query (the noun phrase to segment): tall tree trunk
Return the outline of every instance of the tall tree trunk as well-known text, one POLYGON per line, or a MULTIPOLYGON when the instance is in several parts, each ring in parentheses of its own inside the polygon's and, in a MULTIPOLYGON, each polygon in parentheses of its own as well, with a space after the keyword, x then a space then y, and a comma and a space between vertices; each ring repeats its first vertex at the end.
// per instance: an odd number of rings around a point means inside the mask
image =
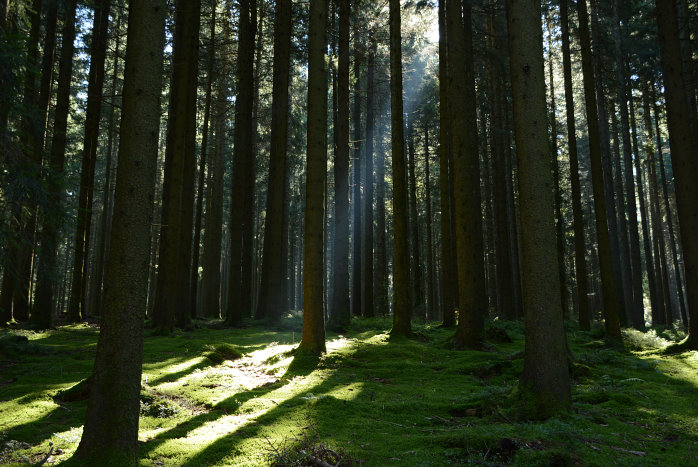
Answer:
MULTIPOLYGON (((42 6, 47 6, 44 43, 39 80, 38 94, 30 93, 36 100, 29 112, 30 114, 23 119, 24 131, 22 135, 21 142, 29 152, 29 157, 32 162, 27 175, 40 180, 45 148, 46 134, 48 130, 49 108, 54 66, 58 5, 55 1, 42 6)), ((14 295, 14 310, 15 320, 24 321, 28 319, 31 306, 32 286, 32 279, 34 275, 36 238, 37 228, 39 224, 39 195, 30 188, 30 194, 24 215, 24 229, 26 237, 21 246, 19 261, 21 267, 14 295)), ((27 76, 34 78, 34 70, 27 70, 27 76)))
MULTIPOLYGON (((641 259, 635 190, 633 179, 633 152, 630 137, 630 123, 627 105, 628 97, 623 56, 622 35, 619 10, 619 0, 614 0, 613 4, 614 10, 614 35, 616 70, 616 75, 618 91, 618 104, 620 108, 622 142, 626 192, 630 254, 632 295, 632 308, 628 310, 633 327, 640 330, 644 330, 644 296, 642 282, 641 259)), ((640 157, 636 152, 635 158, 640 157)))
POLYGON ((379 315, 384 316, 388 314, 390 306, 388 298, 387 254, 386 235, 385 188, 385 164, 384 135, 384 125, 380 117, 377 127, 377 134, 376 136, 377 146, 375 165, 376 197, 376 231, 375 252, 376 256, 374 277, 375 283, 374 289, 375 295, 375 309, 379 315))
POLYGON ((120 138, 119 170, 116 187, 111 249, 108 258, 101 326, 90 395, 82 438, 74 457, 80 465, 137 465, 137 446, 143 336, 143 324, 147 299, 147 280, 155 173, 157 156, 160 110, 159 103, 162 81, 166 5, 163 0, 130 1, 120 138))
POLYGON ((424 318, 424 291, 423 268, 420 252, 420 236, 419 234, 420 218, 417 206, 415 163, 415 155, 414 114, 408 115, 407 130, 408 160, 409 218, 411 257, 412 258, 410 271, 411 285, 410 283, 412 315, 414 317, 424 318))
POLYGON ((514 319, 512 272, 510 265, 510 259, 511 253, 509 239, 506 186, 503 126, 501 111, 502 89, 500 78, 502 69, 498 69, 495 54, 498 50, 496 39, 495 8, 494 0, 490 0, 487 17, 487 26, 488 30, 487 45, 490 50, 489 58, 487 62, 488 92, 490 111, 490 142, 493 177, 493 219, 495 227, 494 237, 496 260, 496 287, 497 293, 496 312, 499 317, 507 319, 514 319))
POLYGON ((426 292, 427 300, 426 319, 433 322, 436 318, 437 304, 438 301, 435 286, 435 272, 433 252, 432 215, 432 211, 431 206, 432 202, 431 195, 430 162, 429 127, 425 118, 424 133, 424 147, 425 169, 425 199, 426 207, 425 211, 426 217, 426 251, 427 269, 426 292))
POLYGON ((401 27, 400 0, 389 0, 390 54, 391 125, 392 159, 393 197, 394 247, 393 326, 390 336, 408 336, 411 332, 411 321, 409 295, 409 255, 406 171, 406 163, 404 143, 404 116, 403 118, 401 27))
POLYGON ((352 235, 352 297, 351 304, 353 316, 362 316, 362 311, 361 307, 362 303, 361 295, 362 273, 361 263, 362 253, 362 199, 361 192, 363 156, 363 140, 361 120, 361 102, 362 91, 361 86, 362 80, 361 69, 364 58, 361 42, 358 16, 360 0, 353 0, 356 14, 354 21, 354 72, 355 76, 353 110, 353 131, 352 144, 354 148, 353 173, 353 192, 352 196, 353 212, 352 235))
POLYGON ((575 271, 577 290, 577 296, 578 318, 581 330, 590 330, 591 316, 589 306, 585 248, 584 235, 584 220, 581 199, 578 153, 577 149, 576 130, 570 49, 568 9, 568 0, 560 0, 560 9, 562 32, 563 69, 565 90, 568 147, 570 164, 571 193, 573 213, 573 222, 575 249, 575 271))
MULTIPOLYGON (((637 131, 637 122, 636 122, 634 101, 631 96, 629 103, 629 107, 632 136, 633 151, 635 155, 634 163, 635 183, 637 187, 641 218, 641 223, 643 238, 643 245, 649 290, 651 314, 658 305, 657 287, 655 269, 655 260, 652 255, 649 216, 643 178, 643 172, 646 179, 646 172, 643 168, 639 149, 637 131)), ((642 321, 643 329, 645 325, 645 314, 643 305, 642 321)))
POLYGON ((350 18, 351 12, 349 0, 338 0, 339 19, 338 32, 337 106, 337 113, 334 172, 335 184, 335 236, 333 286, 330 324, 332 328, 345 329, 349 325, 351 317, 349 294, 349 153, 349 76, 350 59, 349 55, 350 27, 350 18))
POLYGON ((560 185, 560 170, 558 162, 558 132, 556 110, 556 100, 553 67, 553 60, 552 29, 550 16, 546 14, 546 24, 548 32, 548 65, 550 100, 550 114, 551 148, 552 157, 551 164, 553 179, 554 205, 556 224, 556 246, 558 257, 558 269, 560 280, 560 291, 563 316, 566 316, 569 308, 567 298, 567 282, 565 266, 565 259, 564 236, 563 230, 564 226, 564 222, 562 214, 562 195, 560 185))
POLYGON ((235 110, 235 126, 233 164, 233 190, 231 202, 232 227, 230 231, 230 273, 228 290, 229 296, 226 318, 226 323, 231 326, 239 325, 242 319, 250 313, 251 309, 246 307, 250 302, 251 297, 246 297, 245 287, 249 285, 245 276, 249 272, 246 263, 248 257, 244 250, 253 247, 245 242, 250 240, 249 229, 253 222, 252 206, 245 206, 255 194, 249 192, 249 172, 253 162, 254 153, 252 149, 253 133, 252 117, 254 88, 253 77, 254 45, 254 28, 250 0, 241 0, 240 5, 240 12, 237 77, 237 96, 235 110))
POLYGON ((459 306, 458 328, 455 337, 456 347, 480 348, 485 315, 487 311, 487 297, 483 253, 482 218, 480 207, 479 157, 477 150, 477 129, 475 120, 474 67, 472 48, 471 6, 467 3, 464 16, 460 0, 446 0, 446 11, 449 72, 449 83, 450 117, 454 128, 463 129, 451 133, 451 142, 453 151, 457 265, 458 271, 459 306), (464 32, 463 22, 468 33, 464 32))
POLYGON ((373 210, 374 180, 374 141, 375 119, 374 99, 375 95, 375 58, 377 46, 373 35, 371 33, 367 66, 366 105, 366 145, 364 166, 364 179, 365 187, 362 224, 363 228, 362 239, 363 244, 362 251, 362 302, 363 317, 375 317, 374 302, 373 277, 374 247, 373 242, 374 214, 373 210))
POLYGON ((599 132, 599 121, 596 97, 595 82, 591 52, 591 43, 589 31, 589 24, 586 0, 578 0, 577 5, 580 25, 579 29, 584 81, 584 89, 589 137, 591 168, 600 266, 603 292, 603 308, 605 320, 605 329, 608 337, 620 339, 620 324, 618 316, 618 304, 616 298, 616 287, 613 275, 605 192, 601 150, 601 142, 599 132))
POLYGON ((447 34, 445 11, 445 0, 439 0, 439 98, 440 102, 439 167, 440 179, 439 183, 441 216, 442 305, 443 323, 444 327, 451 327, 456 324, 455 315, 457 280, 457 272, 454 261, 455 251, 455 244, 451 232, 451 217, 452 205, 451 201, 450 166, 451 152, 450 137, 450 114, 448 98, 448 71, 447 34))
POLYGON ((39 328, 47 328, 51 326, 51 313, 55 305, 56 289, 53 285, 58 283, 57 254, 60 228, 63 222, 63 217, 60 210, 65 156, 67 122, 70 105, 70 85, 72 73, 75 33, 75 20, 77 0, 71 0, 66 6, 65 13, 58 81, 51 150, 49 158, 49 169, 47 174, 48 204, 43 217, 35 300, 33 306, 32 319, 39 328))
POLYGON ((507 12, 515 128, 522 231, 522 261, 526 343, 523 374, 521 378, 521 388, 526 392, 532 392, 536 416, 547 416, 571 407, 571 394, 564 326, 557 268, 557 255, 553 245, 555 241, 553 180, 549 168, 546 119, 546 102, 544 80, 543 51, 540 2, 533 0, 507 0, 507 12))
POLYGON ((153 322, 159 333, 168 334, 176 326, 184 328, 189 325, 191 317, 189 294, 193 224, 194 194, 194 181, 196 165, 195 137, 196 131, 196 102, 198 78, 198 53, 201 0, 177 0, 175 6, 175 27, 173 49, 173 71, 171 84, 166 153, 158 272, 153 322))
POLYGON ((67 318, 69 322, 77 322, 86 317, 87 260, 90 249, 90 232, 95 170, 100 126, 101 110, 108 32, 108 20, 111 0, 95 0, 94 19, 90 49, 90 68, 88 80, 88 91, 84 138, 78 202, 77 224, 74 247, 74 257, 71 292, 67 318))
POLYGON ((265 220, 265 228, 260 291, 257 312, 257 318, 265 318, 274 323, 278 322, 284 309, 285 278, 286 272, 283 267, 283 243, 286 238, 283 234, 283 224, 288 222, 284 212, 286 203, 284 194, 286 190, 288 126, 290 70, 290 56, 292 21, 292 0, 281 0, 276 3, 274 34, 273 95, 272 109, 271 138, 267 202, 267 214, 265 220))
MULTIPOLYGON (((207 196, 206 213, 204 235, 204 246, 202 258, 201 315, 212 318, 219 318, 221 314, 221 272, 222 244, 224 177, 225 168, 224 159, 224 153, 226 145, 226 110, 228 99, 228 79, 229 69, 225 55, 221 52, 221 59, 220 74, 217 79, 217 100, 214 113, 215 123, 215 133, 214 152, 209 166, 210 178, 207 196)), ((229 37, 230 29, 228 17, 224 21, 223 37, 229 37)))
POLYGON ((316 355, 325 352, 324 301, 324 265, 325 195, 327 164, 327 146, 326 142, 327 122, 327 73, 325 57, 327 34, 328 4, 326 0, 310 0, 308 88, 307 165, 305 228, 304 281, 303 324, 302 339, 298 348, 298 352, 316 355))
POLYGON ((193 253, 190 284, 190 301, 189 306, 192 318, 198 315, 198 293, 200 253, 201 232, 205 177, 208 155, 210 115, 213 78, 214 71, 216 34, 215 36, 217 0, 211 0, 211 25, 208 50, 209 56, 207 67, 207 80, 204 101, 204 108, 202 138, 200 153, 196 201, 196 211, 194 225, 193 253))
MULTIPOLYGON (((35 202, 28 187, 20 182, 15 192, 11 194, 9 220, 11 235, 10 247, 5 253, 5 263, 3 269, 3 279, 0 291, 0 309, 3 314, 2 324, 13 319, 23 321, 28 318, 27 295, 22 293, 20 286, 26 282, 22 279, 30 274, 30 263, 34 237, 35 218, 32 206, 35 202), (24 209, 25 205, 29 206, 28 212, 24 209), (24 192, 29 191, 28 195, 24 192)), ((41 161, 41 154, 35 154, 33 139, 37 133, 39 97, 36 83, 39 66, 39 48, 42 0, 34 0, 30 12, 30 30, 27 47, 22 105, 26 110, 20 121, 20 143, 17 152, 24 150, 24 154, 14 163, 13 172, 21 174, 21 177, 38 178, 41 161)))

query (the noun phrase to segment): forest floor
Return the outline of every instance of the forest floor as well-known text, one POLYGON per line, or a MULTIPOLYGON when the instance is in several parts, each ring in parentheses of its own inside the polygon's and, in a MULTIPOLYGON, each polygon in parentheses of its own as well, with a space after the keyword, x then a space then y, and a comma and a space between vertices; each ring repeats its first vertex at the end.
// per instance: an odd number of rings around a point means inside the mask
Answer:
MULTIPOLYGON (((206 466, 311 465, 309 458, 342 465, 516 465, 681 466, 696 465, 698 449, 698 351, 666 356, 660 349, 682 337, 671 331, 642 333, 625 330, 623 345, 604 342, 596 332, 582 332, 569 323, 567 336, 575 359, 572 412, 543 422, 525 419, 515 391, 523 365, 523 326, 519 323, 492 322, 488 326, 489 351, 458 351, 450 343, 451 331, 428 325, 416 326, 415 339, 388 341, 389 320, 357 320, 345 335, 328 334, 328 353, 320 359, 293 357, 292 351, 300 336, 300 318, 288 318, 277 331, 255 326, 234 330, 218 329, 220 323, 196 321, 196 329, 167 337, 149 336, 145 338, 139 452, 141 465, 206 466)), ((81 324, 45 332, 16 329, 0 331, 0 463, 58 464, 70 456, 79 442, 87 401, 61 402, 55 396, 90 375, 99 329, 81 324)))

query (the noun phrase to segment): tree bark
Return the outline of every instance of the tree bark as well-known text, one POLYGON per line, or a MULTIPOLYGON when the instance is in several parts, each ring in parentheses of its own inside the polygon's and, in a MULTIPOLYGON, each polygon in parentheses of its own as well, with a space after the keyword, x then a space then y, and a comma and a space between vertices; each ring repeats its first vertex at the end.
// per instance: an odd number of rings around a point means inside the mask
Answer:
POLYGON ((608 337, 617 339, 621 339, 616 296, 616 287, 613 275, 607 214, 601 151, 601 145, 593 66, 591 54, 591 47, 586 0, 578 0, 577 5, 580 25, 579 29, 584 83, 584 89, 589 137, 591 168, 600 266, 603 295, 603 309, 605 320, 605 329, 608 337))
POLYGON ((364 317, 375 317, 374 302, 373 277, 374 247, 373 242, 374 214, 373 210, 374 180, 374 148, 375 114, 374 104, 375 88, 375 63, 376 47, 375 39, 371 33, 367 66, 366 105, 366 145, 364 165, 364 179, 365 187, 362 224, 363 228, 362 239, 363 244, 362 249, 362 313, 364 317))
POLYGON ((94 180, 101 116, 101 110, 108 32, 108 20, 111 0, 95 0, 94 20, 90 50, 90 69, 88 79, 88 92, 80 183, 78 202, 77 225, 75 237, 72 282, 69 306, 67 316, 68 322, 76 322, 86 318, 87 309, 86 295, 87 279, 87 262, 91 239, 90 234, 94 180))
POLYGON ((327 38, 328 0, 310 0, 308 87, 308 106, 306 192, 305 231, 305 245, 303 283, 304 294, 302 339, 297 351, 301 353, 317 355, 325 352, 324 287, 324 261, 325 195, 327 164, 327 146, 326 142, 327 122, 327 71, 325 57, 327 38))
POLYGON ((162 81, 166 5, 164 0, 130 1, 120 137, 119 172, 117 177, 111 247, 107 264, 105 296, 91 392, 82 438, 73 459, 82 465, 137 465, 138 426, 143 336, 143 324, 147 299, 147 282, 152 211, 160 116, 160 96, 162 81))
POLYGON ((198 296, 199 274, 201 231, 203 212, 203 206, 205 175, 208 158, 209 134, 211 99, 215 58, 215 37, 217 0, 212 0, 211 5, 211 26, 208 51, 209 57, 207 64, 207 80, 204 101, 204 108, 202 138, 200 153, 196 201, 196 211, 194 225, 193 253, 190 284, 190 301, 189 306, 192 318, 198 315, 198 296))
POLYGON ((355 0, 354 39, 353 49, 354 53, 354 72, 355 76, 353 110, 353 131, 352 144, 354 149, 352 191, 353 216, 352 231, 352 295, 351 305, 353 316, 362 316, 362 300, 361 296, 362 272, 361 264, 362 252, 362 199, 361 192, 363 156, 363 141, 361 119, 361 97, 362 93, 361 84, 362 80, 361 69, 364 58, 359 29, 358 18, 360 0, 355 0))
POLYGON ((573 213, 573 222, 575 249, 575 271, 577 290, 578 321, 582 330, 590 330, 591 318, 588 295, 589 291, 586 264, 586 252, 584 234, 584 220, 581 199, 580 175, 576 135, 576 128, 570 50, 568 7, 568 0, 560 0, 560 10, 562 29, 563 68, 566 106, 567 134, 570 165, 571 193, 573 213))
POLYGON ((286 238, 283 234, 283 224, 287 222, 287 217, 284 213, 286 187, 289 97, 290 71, 290 56, 292 21, 292 2, 288 0, 278 0, 276 4, 274 31, 274 56, 273 73, 271 139, 267 202, 267 214, 265 220, 265 229, 261 281, 257 313, 257 318, 265 318, 274 323, 278 322, 284 309, 285 278, 286 272, 283 267, 283 243, 286 238))
POLYGON ((245 275, 249 272, 246 263, 248 257, 244 250, 253 248, 251 244, 247 244, 251 238, 248 234, 253 218, 249 211, 254 206, 248 206, 252 188, 249 184, 249 172, 253 162, 254 153, 252 149, 252 117, 254 88, 253 77, 254 45, 254 28, 250 4, 251 0, 241 0, 240 5, 240 13, 237 76, 237 96, 235 108, 235 126, 233 164, 233 190, 231 202, 231 215, 232 223, 230 231, 230 272, 228 290, 229 297, 226 318, 226 323, 231 326, 239 325, 243 318, 249 314, 251 310, 248 306, 251 298, 246 296, 248 283, 245 275))
POLYGON ((477 150, 477 129, 475 120, 474 65, 472 58, 472 46, 470 5, 467 6, 463 17, 460 0, 446 0, 446 10, 449 75, 450 118, 454 129, 463 129, 451 133, 451 142, 453 153, 456 238, 456 256, 458 273, 459 311, 458 327, 455 337, 456 347, 477 348, 481 346, 481 336, 484 326, 484 318, 487 312, 487 295, 484 269, 480 182, 479 158, 477 150), (463 22, 471 33, 465 35, 463 22))
POLYGON ((451 146, 450 141, 450 114, 448 98, 448 74, 447 31, 445 13, 445 0, 439 0, 439 98, 440 102, 439 167, 440 178, 439 183, 440 197, 441 219, 442 302, 443 327, 451 327, 456 325, 455 315, 457 282, 457 272, 454 262, 455 245, 451 230, 451 210, 452 212, 450 173, 451 146))
POLYGON ((51 326, 52 320, 51 314, 55 304, 55 289, 54 284, 58 283, 59 275, 57 268, 57 253, 59 238, 59 231, 64 219, 60 209, 65 158, 67 122, 70 105, 70 87, 74 49, 75 31, 75 20, 77 0, 71 0, 66 6, 62 42, 53 130, 51 149, 49 159, 49 169, 47 174, 48 204, 43 217, 35 300, 33 307, 32 319, 39 328, 47 328, 51 326))
POLYGON ((532 393, 536 416, 546 417, 560 411, 567 411, 571 406, 571 394, 564 327, 557 267, 557 253, 553 246, 555 242, 553 181, 549 168, 546 117, 546 102, 544 80, 543 51, 540 2, 533 0, 507 0, 507 16, 518 171, 522 231, 521 240, 526 342, 523 373, 520 384, 523 391, 532 393))
POLYGON ((411 322, 409 296, 409 252, 407 210, 406 161, 404 143, 404 134, 402 64, 400 0, 389 0, 390 54, 391 129, 393 196, 394 248, 393 325, 390 336, 407 336, 411 334, 411 322))

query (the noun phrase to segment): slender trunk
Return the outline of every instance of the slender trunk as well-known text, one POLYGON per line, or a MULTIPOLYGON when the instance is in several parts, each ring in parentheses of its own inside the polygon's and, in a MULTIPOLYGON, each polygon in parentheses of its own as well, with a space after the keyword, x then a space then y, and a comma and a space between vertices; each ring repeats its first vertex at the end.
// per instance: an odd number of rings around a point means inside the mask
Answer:
POLYGON ((375 165, 376 169, 375 179, 376 183, 376 239, 375 246, 376 256, 375 273, 374 277, 375 281, 375 308, 379 315, 386 316, 389 311, 387 267, 386 222, 385 201, 385 152, 383 143, 384 129, 384 125, 380 119, 378 123, 377 127, 377 148, 375 165))
POLYGON ((364 165, 364 178, 365 188, 363 208, 362 261, 362 308, 364 317, 375 317, 374 302, 373 277, 374 246, 373 241, 374 215, 373 209, 374 179, 374 140, 375 118, 374 100, 375 92, 375 58, 377 45, 373 36, 371 36, 367 67, 366 106, 366 145, 364 165))
MULTIPOLYGON (((661 183, 665 214, 666 218, 666 225, 668 229, 668 241, 673 265, 675 285, 677 293, 678 308, 682 322, 686 329, 688 326, 688 319, 684 296, 684 290, 682 285, 680 267, 678 261, 678 257, 673 222, 673 216, 669 200, 668 183, 663 154, 661 150, 658 156, 660 173, 662 182, 661 183)), ((661 137, 658 125, 659 117, 656 101, 655 102, 655 117, 657 126, 656 130, 659 138, 661 137)), ((671 326, 671 320, 666 323, 671 326)), ((668 260, 666 263, 668 269, 668 260)), ((667 276, 669 275, 667 269, 667 276)))
POLYGON ((411 282, 410 286, 411 296, 412 316, 416 318, 424 318, 424 291, 423 268, 420 252, 420 242, 419 227, 420 223, 419 214, 417 207, 416 184, 415 165, 415 157, 414 113, 408 117, 407 130, 408 158, 409 219, 410 235, 411 257, 411 264, 410 273, 411 282))
POLYGON ((298 352, 316 355, 325 352, 324 285, 324 257, 323 253, 325 224, 325 193, 327 169, 327 146, 326 142, 327 122, 327 74, 325 53, 327 41, 327 28, 328 6, 327 0, 310 0, 308 87, 308 108, 306 190, 305 231, 303 325, 302 338, 298 352))
POLYGON ((77 0, 72 0, 66 5, 59 70, 58 83, 51 149, 47 176, 48 194, 47 192, 48 204, 43 217, 35 302, 33 308, 32 319, 39 328, 47 328, 51 326, 51 312, 54 308, 56 291, 54 284, 58 283, 57 256, 60 229, 64 219, 60 209, 65 155, 67 122, 70 105, 70 83, 71 79, 75 36, 75 19, 77 0))
MULTIPOLYGON (((622 35, 619 11, 619 0, 614 0, 614 33, 616 72, 618 91, 618 104, 620 108, 622 142, 626 192, 630 252, 632 299, 632 308, 628 310, 633 327, 640 330, 644 330, 644 296, 642 284, 642 272, 637 213, 637 208, 633 175, 633 150, 630 137, 630 122, 627 105, 628 97, 624 64, 624 54, 622 44, 622 35)), ((635 159, 640 155, 635 153, 635 159)))
POLYGON ((602 165, 601 144, 599 129, 599 120, 596 100, 595 81, 591 52, 591 47, 586 0, 579 0, 577 4, 580 25, 579 29, 584 81, 584 89, 589 137, 591 167, 599 256, 603 294, 603 308, 605 320, 605 328, 608 337, 620 339, 620 325, 618 315, 618 304, 616 298, 616 287, 613 275, 605 191, 604 186, 604 177, 602 165))
POLYGON ((465 15, 461 14, 461 2, 457 0, 446 0, 446 11, 449 72, 449 83, 450 117, 454 127, 465 131, 453 131, 451 136, 454 164, 454 182, 457 266, 458 270, 459 310, 458 328, 455 337, 455 346, 479 348, 487 306, 487 295, 484 269, 482 223, 479 174, 479 158, 477 148, 477 129, 476 125, 472 44, 471 6, 466 4, 465 15), (463 22, 468 33, 464 31, 463 22))
MULTIPOLYGON (((224 153, 226 145, 226 110, 228 99, 228 71, 224 54, 221 54, 222 61, 221 72, 218 78, 217 89, 217 101, 214 113, 215 123, 215 133, 214 152, 209 166, 210 176, 210 182, 208 186, 204 235, 204 245, 202 261, 201 312, 203 316, 216 319, 221 316, 221 300, 220 302, 222 243, 224 180, 224 153)), ((223 33, 223 37, 228 37, 230 29, 228 21, 226 17, 223 33)))
POLYGON ((562 42, 563 60, 567 123, 567 131, 570 166, 571 193, 573 213, 573 222, 575 249, 575 271, 577 290, 577 296, 578 318, 581 330, 590 330, 591 316, 589 306, 586 261, 586 251, 584 237, 584 220, 581 199, 580 176, 576 135, 576 129, 570 50, 568 7, 568 0, 560 0, 560 11, 562 27, 562 42))
POLYGON ((562 195, 560 185, 560 170, 558 162, 558 132, 556 110, 556 101, 554 79, 553 66, 551 20, 548 15, 546 22, 548 33, 548 48, 549 52, 548 59, 549 86, 550 96, 550 117, 549 117, 551 136, 551 149, 552 157, 551 164, 553 179, 554 204, 556 223, 556 246, 558 257, 558 269, 560 280, 560 291, 563 316, 567 315, 569 309, 567 297, 567 282, 565 266, 565 254, 563 230, 564 228, 564 222, 562 214, 562 195))
POLYGON ((409 292, 409 255, 406 171, 406 163, 404 143, 404 134, 402 66, 400 0, 389 0, 390 55, 391 125, 392 157, 394 245, 393 327, 391 331, 391 336, 405 336, 411 334, 409 292))
POLYGON ((86 317, 87 260, 91 242, 90 233, 95 170, 100 126, 102 95, 105 70, 105 64, 108 34, 108 20, 111 0, 95 0, 94 20, 90 50, 90 68, 88 80, 88 92, 79 194, 78 201, 77 224, 74 247, 74 257, 71 292, 67 318, 69 322, 78 322, 86 317))
POLYGON ((207 66, 207 81, 204 100, 204 110, 202 136, 202 140, 199 157, 199 169, 196 199, 196 212, 194 224, 193 256, 192 261, 190 285, 190 301, 189 306, 192 318, 198 315, 198 295, 200 252, 202 218, 204 191, 205 170, 207 166, 211 99, 215 57, 215 48, 216 34, 215 36, 217 0, 212 0, 211 5, 211 28, 208 51, 209 55, 207 66))
POLYGON ((335 184, 335 239, 333 285, 331 312, 331 324, 333 328, 345 329, 349 324, 351 317, 349 294, 349 156, 349 64, 350 16, 350 0, 339 0, 338 53, 337 88, 337 115, 334 170, 335 184))
POLYGON ((288 225, 286 206, 287 155, 290 69, 290 56, 292 21, 292 2, 288 0, 281 0, 276 3, 274 38, 273 91, 270 156, 266 215, 260 291, 256 317, 268 319, 272 323, 278 322, 286 307, 284 297, 286 272, 284 266, 283 243, 286 238, 284 234, 284 224, 288 225))
POLYGON ((249 283, 246 276, 249 272, 246 264, 249 257, 245 250, 252 250, 252 245, 247 243, 251 238, 249 231, 253 223, 253 203, 248 202, 254 194, 250 193, 249 174, 253 161, 254 153, 251 148, 253 137, 252 117, 254 88, 253 77, 254 45, 254 28, 251 0, 241 0, 240 7, 237 78, 237 96, 235 108, 235 126, 233 164, 233 189, 231 203, 231 213, 232 227, 230 231, 230 272, 228 289, 229 297, 226 318, 227 324, 232 326, 239 325, 242 319, 250 314, 249 306, 251 297, 246 296, 249 283))
POLYGON ((451 216, 452 206, 451 199, 450 166, 449 162, 451 158, 450 141, 450 114, 447 89, 448 85, 448 70, 447 33, 445 15, 445 0, 439 0, 439 78, 440 82, 439 93, 440 105, 439 164, 440 182, 439 180, 441 218, 442 304, 443 327, 451 327, 456 324, 455 315, 457 280, 457 274, 454 262, 455 245, 451 232, 451 216))
POLYGON ((432 246, 433 246, 432 221, 430 169, 429 127, 425 120, 424 134, 425 181, 426 225, 426 250, 427 270, 426 293, 427 300, 426 317, 427 321, 432 321, 436 320, 437 302, 435 284, 435 270, 432 246))
MULTIPOLYGON (((643 245, 649 290, 651 314, 658 305, 657 287, 655 269, 655 261, 652 255, 649 223, 649 217, 643 175, 647 171, 643 167, 639 150, 635 112, 634 101, 631 96, 629 104, 633 151, 635 155, 634 163, 635 183, 637 187, 641 218, 641 223, 643 238, 643 245)), ((645 327, 645 312, 643 303, 642 318, 642 326, 645 327)))
MULTIPOLYGON (((361 185, 363 158, 363 140, 361 120, 361 99, 362 91, 361 87, 362 81, 361 69, 364 59, 359 30, 358 19, 355 19, 354 28, 354 70, 355 76, 353 110, 353 131, 352 144, 354 148, 353 171, 353 191, 352 196, 353 212, 352 235, 352 297, 351 304, 353 316, 362 316, 362 302, 361 298, 362 270, 361 266, 362 250, 362 219, 361 210, 362 206, 361 185)), ((354 6, 357 13, 359 10, 359 1, 355 0, 354 6)))

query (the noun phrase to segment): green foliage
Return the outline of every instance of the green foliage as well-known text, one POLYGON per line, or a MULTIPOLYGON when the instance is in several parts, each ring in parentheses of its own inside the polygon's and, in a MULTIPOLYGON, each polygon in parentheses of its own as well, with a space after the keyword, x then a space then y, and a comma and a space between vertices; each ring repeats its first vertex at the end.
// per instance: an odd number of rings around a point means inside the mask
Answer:
MULTIPOLYGON (((628 343, 626 332, 625 347, 611 346, 575 328, 568 329, 574 361, 573 411, 541 421, 525 415, 518 387, 523 365, 523 324, 498 321, 489 325, 504 330, 513 342, 492 342, 489 351, 458 351, 445 345, 453 331, 429 325, 415 325, 414 331, 425 338, 389 341, 388 320, 356 320, 345 335, 328 334, 328 353, 319 358, 293 355, 299 338, 295 318, 288 318, 277 332, 255 327, 237 330, 202 328, 166 337, 149 336, 145 339, 139 451, 140 465, 308 465, 309 455, 332 464, 340 454, 343 465, 443 465, 447 464, 518 465, 691 465, 698 440, 695 401, 698 391, 698 352, 667 355, 628 343), (235 348, 242 356, 213 365, 207 355, 217 348, 235 348)), ((22 332, 28 342, 48 351, 41 354, 17 353, 0 363, 0 437, 2 462, 38 462, 52 443, 56 449, 50 460, 59 462, 69 458, 79 442, 87 401, 57 402, 53 396, 83 380, 91 373, 97 335, 96 328, 72 326, 44 333, 22 332)), ((653 341, 653 332, 643 336, 631 332, 634 342, 653 341)), ((18 330, 0 332, 0 341, 18 336, 18 330)))

